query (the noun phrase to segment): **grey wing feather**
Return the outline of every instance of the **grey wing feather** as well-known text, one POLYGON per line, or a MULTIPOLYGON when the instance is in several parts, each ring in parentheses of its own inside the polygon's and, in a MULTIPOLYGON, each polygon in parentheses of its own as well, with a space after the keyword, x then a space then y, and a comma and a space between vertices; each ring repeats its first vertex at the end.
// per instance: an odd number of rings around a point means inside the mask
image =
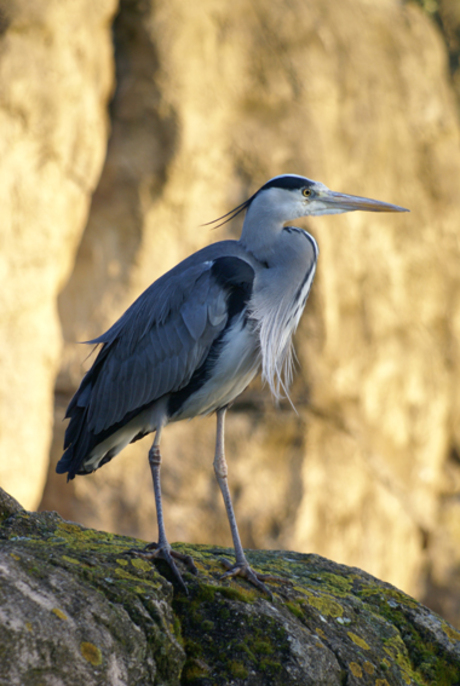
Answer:
POLYGON ((88 417, 89 428, 97 434, 121 421, 130 412, 134 411, 168 393, 180 390, 189 382, 194 372, 203 362, 213 342, 224 328, 227 321, 225 292, 211 274, 212 261, 207 261, 181 272, 180 276, 170 272, 170 278, 161 284, 161 279, 150 287, 106 333, 90 342, 102 342, 109 347, 103 368, 92 386, 88 417))
POLYGON ((203 334, 207 324, 207 308, 200 302, 185 302, 181 310, 181 317, 193 340, 199 340, 203 334))
POLYGON ((226 296, 223 290, 220 290, 214 302, 209 304, 207 308, 207 316, 209 321, 211 325, 218 328, 227 317, 226 296))

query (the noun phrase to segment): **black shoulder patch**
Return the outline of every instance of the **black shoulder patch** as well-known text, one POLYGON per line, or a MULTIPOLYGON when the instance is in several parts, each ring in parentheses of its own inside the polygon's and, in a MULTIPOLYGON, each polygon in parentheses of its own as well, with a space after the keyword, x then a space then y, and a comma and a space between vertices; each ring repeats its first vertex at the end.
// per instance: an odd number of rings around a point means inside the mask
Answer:
POLYGON ((211 272, 217 283, 223 287, 237 287, 244 288, 249 286, 252 291, 252 285, 255 275, 254 270, 249 263, 237 257, 229 256, 224 256, 214 260, 211 272))
POLYGON ((228 292, 227 308, 229 321, 243 310, 251 298, 255 272, 251 265, 244 260, 231 256, 226 256, 215 259, 211 271, 212 275, 221 287, 228 292))

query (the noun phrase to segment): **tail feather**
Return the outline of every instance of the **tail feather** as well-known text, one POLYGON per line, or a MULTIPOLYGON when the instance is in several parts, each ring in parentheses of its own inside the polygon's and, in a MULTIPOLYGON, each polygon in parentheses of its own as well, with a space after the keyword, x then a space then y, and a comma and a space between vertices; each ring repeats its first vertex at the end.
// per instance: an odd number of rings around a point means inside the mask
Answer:
POLYGON ((70 421, 65 433, 64 446, 64 452, 56 467, 56 472, 60 474, 68 472, 68 480, 72 479, 78 474, 89 474, 108 462, 129 442, 133 442, 141 438, 152 429, 144 431, 142 427, 133 426, 132 433, 120 431, 139 414, 154 403, 149 403, 131 412, 127 413, 121 421, 102 431, 95 433, 89 428, 88 416, 91 406, 91 391, 93 384, 88 376, 93 370, 89 371, 69 405, 66 416, 70 421), (113 435, 113 441, 107 441, 104 448, 95 449, 113 435))
POLYGON ((76 406, 74 411, 70 416, 70 422, 65 433, 64 452, 56 467, 56 472, 60 474, 68 472, 68 480, 73 479, 76 474, 89 473, 94 470, 84 470, 84 462, 86 458, 99 441, 100 439, 86 429, 86 419, 87 409, 76 406))
POLYGON ((70 420, 65 433, 64 446, 64 452, 56 467, 56 472, 60 474, 68 472, 68 480, 73 479, 76 474, 82 474, 91 473, 94 469, 85 469, 84 465, 85 461, 95 446, 103 440, 106 436, 96 435, 88 429, 88 409, 90 404, 92 389, 101 369, 101 364, 107 353, 103 347, 93 365, 84 377, 78 389, 71 400, 67 409, 65 417, 70 420))

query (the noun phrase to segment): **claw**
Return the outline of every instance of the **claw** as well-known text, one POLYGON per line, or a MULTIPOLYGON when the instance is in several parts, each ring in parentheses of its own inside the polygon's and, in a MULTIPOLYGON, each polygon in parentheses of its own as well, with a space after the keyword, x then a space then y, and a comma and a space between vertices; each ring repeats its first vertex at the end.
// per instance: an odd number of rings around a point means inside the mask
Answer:
POLYGON ((161 559, 167 563, 172 573, 174 578, 184 592, 188 595, 188 590, 173 558, 175 558, 183 562, 189 571, 195 575, 198 574, 198 570, 194 563, 193 558, 189 555, 174 551, 169 544, 161 545, 157 543, 150 543, 142 549, 133 548, 126 552, 130 553, 147 560, 152 560, 161 559))
POLYGON ((272 593, 262 581, 285 581, 279 577, 258 573, 253 570, 247 561, 232 563, 224 557, 221 561, 227 570, 220 578, 222 579, 231 578, 238 576, 244 578, 261 591, 267 595, 273 600, 274 597, 272 593))

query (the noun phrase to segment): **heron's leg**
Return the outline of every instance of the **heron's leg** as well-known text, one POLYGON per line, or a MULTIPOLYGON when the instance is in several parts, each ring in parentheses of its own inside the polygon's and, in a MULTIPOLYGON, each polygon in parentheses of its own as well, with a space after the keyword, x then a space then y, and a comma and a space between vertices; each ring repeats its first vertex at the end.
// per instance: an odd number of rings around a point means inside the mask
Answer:
POLYGON ((190 571, 197 575, 197 569, 190 555, 186 555, 172 549, 167 539, 164 523, 162 502, 160 472, 161 468, 161 454, 159 445, 161 436, 161 428, 158 428, 156 433, 154 442, 149 452, 149 463, 152 476, 156 507, 158 528, 158 543, 152 543, 148 545, 142 550, 134 550, 130 551, 148 559, 162 559, 167 562, 175 578, 187 594, 187 589, 184 583, 181 575, 173 559, 174 558, 184 561, 190 571))
POLYGON ((272 596, 272 594, 261 581, 264 580, 279 580, 278 578, 267 575, 262 575, 253 571, 248 562, 244 553, 239 533, 233 508, 228 483, 228 469, 225 457, 224 446, 224 428, 226 408, 216 411, 217 419, 216 442, 215 456, 213 465, 217 480, 222 493, 230 526, 235 552, 236 561, 233 566, 228 560, 222 560, 227 569, 222 578, 237 576, 241 576, 245 578, 262 591, 272 596))
POLYGON ((168 547, 169 545, 166 534, 164 523, 162 503, 161 484, 160 474, 161 468, 161 455, 159 443, 161 431, 157 431, 154 442, 149 452, 148 458, 152 476, 155 500, 157 517, 158 531, 158 548, 168 547))

